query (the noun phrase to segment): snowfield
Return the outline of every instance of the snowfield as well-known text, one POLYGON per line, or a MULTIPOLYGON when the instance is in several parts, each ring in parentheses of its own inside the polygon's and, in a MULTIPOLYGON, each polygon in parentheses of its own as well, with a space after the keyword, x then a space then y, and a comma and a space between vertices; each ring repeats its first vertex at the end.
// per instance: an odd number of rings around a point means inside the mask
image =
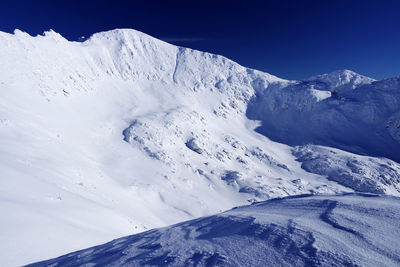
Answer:
POLYGON ((165 265, 172 266, 398 266, 400 262, 400 198, 365 194, 349 194, 333 196, 304 196, 275 199, 235 209, 216 215, 202 218, 118 239, 108 243, 69 254, 58 258, 29 265, 33 267, 46 266, 161 266, 165 265))
MULTIPOLYGON (((139 232, 221 212, 239 206, 273 198, 305 194, 338 194, 355 191, 400 196, 400 78, 377 81, 347 70, 316 76, 303 81, 284 80, 269 74, 243 67, 224 57, 171 45, 134 30, 122 29, 95 34, 84 42, 71 42, 52 31, 33 37, 16 29, 14 34, 0 32, 0 185, 0 211, 3 215, 0 224, 0 266, 16 266, 50 258, 139 232)), ((382 196, 371 200, 396 199, 382 196)))

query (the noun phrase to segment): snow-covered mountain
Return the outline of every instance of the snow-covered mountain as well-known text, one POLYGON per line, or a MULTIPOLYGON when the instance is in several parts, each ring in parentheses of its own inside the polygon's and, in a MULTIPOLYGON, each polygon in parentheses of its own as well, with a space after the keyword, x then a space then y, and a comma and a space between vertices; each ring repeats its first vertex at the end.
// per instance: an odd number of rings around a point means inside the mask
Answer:
POLYGON ((305 196, 293 198, 276 199, 230 210, 221 214, 189 221, 168 227, 149 231, 115 240, 106 244, 76 252, 54 259, 30 265, 34 267, 45 266, 196 266, 398 266, 400 259, 400 230, 400 198, 363 194, 351 194, 334 196, 305 196))
POLYGON ((334 91, 339 92, 346 91, 350 91, 355 89, 361 86, 370 84, 375 81, 374 79, 358 74, 350 70, 339 70, 334 72, 315 76, 308 79, 304 82, 314 83, 315 86, 332 92, 334 91))
POLYGON ((0 32, 0 206, 3 217, 1 221, 1 263, 5 265, 20 265, 56 256, 138 232, 220 212, 236 206, 277 197, 313 193, 331 194, 355 191, 400 195, 400 91, 399 78, 377 81, 346 70, 318 76, 302 81, 284 80, 266 73, 246 68, 224 57, 171 45, 134 30, 115 30, 96 34, 84 42, 70 42, 52 30, 34 38, 21 31, 10 34, 0 32))
POLYGON ((318 76, 306 81, 297 82, 278 90, 263 89, 249 106, 247 113, 249 118, 263 121, 257 131, 269 137, 273 140, 294 146, 298 145, 313 144, 335 147, 358 154, 385 157, 400 162, 400 89, 400 78, 395 78, 382 81, 376 81, 348 71, 344 71, 340 74, 336 73, 318 76))

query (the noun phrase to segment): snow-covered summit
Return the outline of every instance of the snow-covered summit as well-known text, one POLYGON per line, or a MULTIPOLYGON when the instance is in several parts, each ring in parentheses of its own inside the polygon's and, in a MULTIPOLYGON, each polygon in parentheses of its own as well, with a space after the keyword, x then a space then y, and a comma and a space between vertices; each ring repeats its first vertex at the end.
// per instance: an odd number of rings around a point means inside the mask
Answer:
MULTIPOLYGON (((288 81, 263 72, 244 67, 222 56, 171 45, 134 30, 122 29, 95 34, 84 42, 70 42, 52 31, 33 37, 18 30, 14 34, 0 33, 0 134, 1 212, 9 215, 2 222, 2 239, 0 251, 11 251, 1 259, 4 265, 19 265, 58 255, 110 240, 114 238, 226 210, 236 206, 277 197, 309 193, 338 193, 352 191, 376 192, 400 196, 398 147, 400 143, 399 87, 395 80, 374 82, 362 85, 363 90, 333 93, 336 88, 324 89, 309 81, 288 81), (376 155, 388 157, 380 159, 376 155)), ((351 78, 342 78, 334 84, 362 84, 351 78)))
POLYGON ((361 75, 350 70, 343 69, 345 70, 339 70, 329 73, 314 76, 310 78, 306 79, 306 81, 310 81, 324 84, 327 87, 324 89, 332 91, 332 90, 339 91, 347 89, 354 89, 360 86, 370 84, 375 81, 374 79, 361 75))

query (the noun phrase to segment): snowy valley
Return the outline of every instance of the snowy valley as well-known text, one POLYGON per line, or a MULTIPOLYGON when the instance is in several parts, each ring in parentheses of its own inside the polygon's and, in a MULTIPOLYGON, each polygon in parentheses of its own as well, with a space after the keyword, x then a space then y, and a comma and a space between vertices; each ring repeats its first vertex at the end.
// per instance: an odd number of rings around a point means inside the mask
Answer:
MULTIPOLYGON (((320 233, 312 238, 327 240, 343 228, 334 227, 332 235, 326 227, 341 219, 344 224, 357 219, 355 230, 365 236, 367 226, 351 214, 351 202, 373 228, 377 228, 379 214, 364 210, 384 208, 388 229, 399 237, 393 218, 399 218, 400 171, 400 77, 379 81, 346 70, 315 76, 303 81, 285 80, 266 73, 244 67, 224 57, 169 44, 134 30, 122 29, 95 34, 84 42, 70 42, 52 30, 34 37, 17 30, 12 34, 0 32, 0 181, 1 237, 1 265, 14 266, 40 261, 132 234, 222 212, 235 207, 272 199, 304 194, 321 195, 262 203, 273 206, 288 203, 287 217, 269 219, 267 215, 256 216, 258 204, 169 228, 142 233, 135 237, 113 241, 123 247, 142 239, 165 238, 165 231, 174 238, 181 239, 179 228, 201 227, 233 212, 247 222, 251 216, 264 222, 256 227, 264 227, 266 220, 279 225, 279 238, 292 228, 282 228, 312 202, 315 207, 306 219, 319 218, 328 225, 313 225, 306 229, 307 221, 295 222, 293 242, 310 242, 309 232, 327 230, 326 236, 320 233), (343 203, 338 219, 331 219, 316 202, 343 203), (391 195, 367 198, 367 194, 346 194, 355 192, 391 195)), ((381 256, 381 251, 370 244, 385 235, 378 229, 372 235, 358 241, 381 256)), ((399 263, 396 239, 382 262, 387 264, 399 263)), ((336 260, 340 252, 322 248, 323 256, 314 258, 336 260)), ((365 261, 347 261, 356 264, 375 264, 373 258, 365 261)), ((197 255, 200 264, 207 264, 205 255, 197 255)), ((164 248, 152 247, 158 255, 164 255, 164 248)), ((297 254, 300 266, 305 261, 301 253, 297 254)), ((203 235, 214 235, 212 226, 203 235)), ((242 226, 242 221, 234 219, 233 225, 242 226)), ((223 253, 210 249, 210 253, 223 253)))

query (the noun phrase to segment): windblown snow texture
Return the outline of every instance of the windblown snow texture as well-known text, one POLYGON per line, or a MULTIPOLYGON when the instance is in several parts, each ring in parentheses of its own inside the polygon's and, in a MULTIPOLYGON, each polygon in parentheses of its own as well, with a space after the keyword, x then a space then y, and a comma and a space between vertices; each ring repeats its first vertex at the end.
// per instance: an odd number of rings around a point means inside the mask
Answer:
POLYGON ((83 42, 70 42, 53 31, 34 37, 17 30, 14 34, 0 33, 0 212, 7 215, 1 221, 0 265, 12 266, 30 263, 109 241, 118 237, 217 213, 237 206, 278 197, 303 194, 333 194, 356 191, 379 193, 399 196, 400 145, 400 89, 399 78, 377 81, 347 70, 321 75, 302 81, 290 81, 241 66, 224 57, 171 45, 136 31, 124 29, 98 33, 83 42))
POLYGON ((33 267, 56 266, 106 266, 144 266, 148 265, 189 266, 398 266, 400 262, 400 198, 361 194, 348 194, 336 196, 306 196, 275 199, 245 207, 237 208, 227 212, 182 223, 165 228, 157 229, 115 240, 108 243, 76 252, 57 258, 29 265, 33 267))

